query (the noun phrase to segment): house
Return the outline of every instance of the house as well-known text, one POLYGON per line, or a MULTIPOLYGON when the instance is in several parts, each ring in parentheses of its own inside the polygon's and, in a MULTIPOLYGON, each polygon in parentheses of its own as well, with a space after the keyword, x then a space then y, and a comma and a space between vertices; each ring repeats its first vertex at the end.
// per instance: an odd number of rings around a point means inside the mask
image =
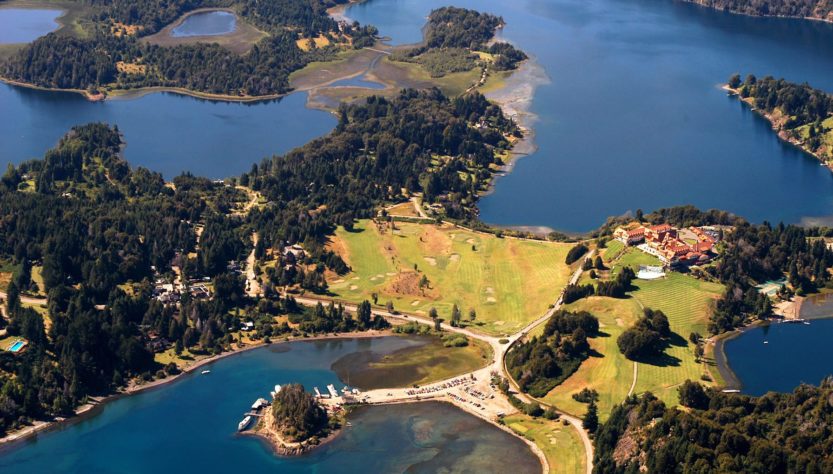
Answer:
POLYGON ((644 242, 646 229, 642 226, 636 223, 629 224, 631 225, 617 227, 614 232, 613 237, 627 245, 632 246, 644 242))

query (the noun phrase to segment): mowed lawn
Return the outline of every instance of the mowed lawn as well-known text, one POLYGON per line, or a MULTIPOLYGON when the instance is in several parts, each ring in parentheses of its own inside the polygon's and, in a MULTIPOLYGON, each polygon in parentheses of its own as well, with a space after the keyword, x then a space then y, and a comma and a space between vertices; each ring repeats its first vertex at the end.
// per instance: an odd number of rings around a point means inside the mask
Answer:
MULTIPOLYGON (((572 395, 585 387, 596 389, 599 393, 599 413, 602 420, 606 419, 611 409, 626 397, 633 381, 633 361, 627 360, 620 352, 616 343, 618 336, 641 316, 643 307, 662 310, 667 316, 675 336, 673 342, 665 351, 665 356, 657 360, 638 363, 638 372, 634 394, 650 391, 671 406, 678 403, 677 387, 688 379, 699 381, 705 370, 704 365, 695 361, 693 345, 688 340, 691 331, 705 336, 711 302, 722 294, 723 286, 717 283, 704 282, 684 274, 669 272, 665 278, 651 281, 635 280, 636 290, 629 293, 630 298, 622 299, 595 297, 579 300, 566 308, 572 310, 586 310, 598 317, 602 326, 601 330, 606 336, 589 340, 592 348, 604 357, 592 356, 582 364, 578 371, 546 396, 545 400, 572 414, 583 415, 587 406, 572 399, 572 395)), ((632 265, 641 260, 628 253, 623 260, 632 265)), ((617 264, 618 269, 623 265, 621 259, 617 264)))
POLYGON ((570 244, 531 241, 503 238, 461 230, 450 225, 437 226, 424 224, 396 223, 396 230, 386 227, 381 229, 371 221, 359 221, 354 231, 338 230, 330 246, 346 260, 353 270, 346 276, 330 278, 329 289, 339 298, 350 301, 372 300, 372 295, 377 293, 379 306, 391 300, 397 310, 427 315, 433 306, 443 319, 450 320, 453 305, 457 303, 466 321, 470 309, 475 308, 477 328, 489 334, 511 334, 546 312, 568 280, 571 270, 564 262, 570 244), (419 283, 424 275, 429 284, 420 288, 419 283))
POLYGON ((577 432, 571 425, 565 426, 561 420, 547 420, 543 418, 532 418, 526 415, 517 414, 504 417, 504 422, 509 428, 533 442, 542 450, 549 464, 549 472, 561 474, 581 474, 586 472, 584 448, 577 432))
POLYGON ((707 326, 712 302, 722 295, 724 288, 721 284, 702 281, 689 276, 677 273, 669 273, 665 279, 650 281, 634 281, 640 289, 632 294, 644 307, 662 310, 668 318, 672 329, 679 337, 679 344, 673 344, 665 352, 672 364, 667 366, 647 364, 640 364, 636 392, 650 391, 668 404, 678 404, 677 387, 687 379, 698 381, 705 372, 703 364, 695 361, 693 344, 688 341, 689 335, 694 332, 707 336, 707 326))
POLYGON ((622 402, 626 397, 633 381, 633 362, 625 358, 618 349, 616 340, 625 329, 633 325, 641 313, 640 307, 634 299, 618 300, 611 298, 594 296, 580 300, 565 307, 569 311, 587 311, 599 318, 601 336, 589 339, 594 354, 584 361, 578 370, 560 385, 554 388, 543 400, 573 415, 580 416, 586 412, 587 404, 576 401, 571 396, 586 387, 595 390, 599 393, 598 406, 600 419, 606 420, 613 407, 622 402))

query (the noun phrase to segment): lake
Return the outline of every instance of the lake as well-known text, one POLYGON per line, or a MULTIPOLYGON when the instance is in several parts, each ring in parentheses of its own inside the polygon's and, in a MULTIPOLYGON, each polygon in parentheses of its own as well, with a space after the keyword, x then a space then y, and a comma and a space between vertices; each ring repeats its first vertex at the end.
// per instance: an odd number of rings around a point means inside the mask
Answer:
POLYGON ((0 44, 28 43, 56 29, 60 26, 56 19, 63 15, 63 10, 50 9, 6 8, 0 7, 0 44))
POLYGON ((306 94, 292 94, 280 100, 251 103, 237 103, 210 101, 171 93, 155 93, 132 99, 117 99, 91 103, 79 94, 41 91, 0 84, 0 110, 4 119, 0 121, 0 164, 5 170, 6 164, 43 156, 72 126, 97 121, 118 125, 126 140, 125 158, 133 165, 140 165, 163 173, 168 180, 184 171, 212 178, 238 176, 265 157, 284 153, 332 130, 337 119, 329 113, 306 108, 306 94))
MULTIPOLYGON (((769 74, 833 91, 833 25, 807 21, 753 18, 715 11, 671 0, 529 0, 454 0, 451 4, 502 15, 508 24, 501 35, 535 57, 549 77, 549 83, 537 88, 532 105, 537 152, 518 161, 512 173, 498 180, 494 192, 479 203, 483 221, 503 225, 547 226, 564 231, 587 231, 600 226, 608 216, 683 204, 730 210, 753 221, 794 222, 833 215, 833 176, 814 159, 779 141, 767 123, 718 88, 733 73, 769 74)), ((395 43, 419 42, 429 10, 449 4, 448 0, 372 0, 351 6, 346 13, 352 19, 375 25, 395 43)))
MULTIPOLYGON (((833 25, 816 22, 744 17, 668 0, 520 0, 516 2, 455 0, 454 4, 501 14, 508 23, 501 35, 534 56, 550 80, 536 89, 532 104, 537 152, 519 160, 511 173, 497 180, 494 192, 481 201, 481 218, 493 224, 543 226, 580 233, 600 226, 608 216, 689 203, 704 208, 725 208, 756 222, 798 222, 833 216, 833 177, 826 167, 776 137, 767 122, 718 88, 734 72, 781 76, 833 91, 833 25)), ((184 170, 214 178, 237 175, 265 156, 284 152, 332 129, 337 121, 329 114, 304 108, 305 96, 294 94, 279 102, 250 105, 218 103, 158 93, 133 100, 88 104, 79 96, 23 90, 2 85, 0 89, 0 110, 6 120, 0 121, 0 166, 42 155, 70 126, 95 120, 117 123, 128 139, 126 156, 131 162, 161 171, 169 178, 184 170)), ((396 43, 417 42, 429 10, 449 3, 445 0, 372 0, 349 7, 348 16, 377 26, 396 43)))
POLYGON ((406 339, 386 338, 296 342, 257 349, 220 360, 206 367, 212 371, 208 375, 190 374, 171 384, 106 404, 98 414, 54 432, 48 433, 0 455, 0 471, 20 473, 53 473, 244 472, 250 473, 369 472, 488 472, 498 466, 511 466, 516 473, 540 473, 539 461, 523 442, 487 423, 445 403, 422 403, 361 408, 349 417, 352 425, 333 441, 304 456, 288 458, 275 456, 269 447, 256 438, 236 435, 236 426, 255 398, 266 396, 273 385, 300 382, 308 389, 341 383, 330 369, 332 362, 350 353, 369 350, 391 352, 412 344, 406 339))
POLYGON ((730 367, 741 383, 741 392, 752 395, 761 395, 769 391, 790 392, 801 383, 817 385, 825 377, 833 375, 833 346, 830 342, 833 338, 833 319, 812 320, 810 325, 777 323, 745 330, 740 336, 725 342, 724 348, 730 367))
POLYGON ((228 34, 236 31, 236 16, 232 13, 224 11, 209 11, 192 14, 186 17, 181 24, 175 27, 171 32, 171 36, 176 38, 200 36, 215 36, 228 34))

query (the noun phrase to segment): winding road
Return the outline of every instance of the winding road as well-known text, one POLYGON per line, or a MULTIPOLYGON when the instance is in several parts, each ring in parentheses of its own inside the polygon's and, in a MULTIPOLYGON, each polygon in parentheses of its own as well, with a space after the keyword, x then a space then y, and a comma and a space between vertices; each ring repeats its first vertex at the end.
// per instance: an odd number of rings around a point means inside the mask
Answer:
MULTIPOLYGON (((577 431, 584 445, 586 473, 592 473, 593 465, 594 447, 588 433, 582 426, 582 420, 546 403, 531 397, 521 391, 509 373, 505 363, 505 356, 514 344, 526 337, 532 330, 549 320, 563 305, 563 289, 557 300, 545 314, 531 322, 519 331, 505 338, 485 335, 467 328, 455 327, 445 323, 440 323, 443 330, 460 334, 488 343, 492 348, 494 357, 489 365, 476 371, 458 375, 449 379, 430 384, 429 388, 450 384, 454 381, 473 376, 479 381, 489 380, 492 374, 496 374, 508 380, 520 399, 528 403, 535 401, 546 407, 550 407, 557 411, 562 419, 568 421, 577 431)), ((483 401, 482 406, 491 403, 496 405, 482 409, 478 409, 451 397, 456 405, 479 417, 494 421, 494 414, 505 410, 508 403, 503 397, 483 401)), ((370 403, 397 403, 420 398, 406 393, 408 389, 382 389, 367 393, 370 403)), ((408 322, 414 321, 433 326, 434 320, 424 316, 396 311, 391 312, 376 308, 373 312, 389 320, 408 322)), ((300 304, 310 306, 333 303, 340 304, 348 311, 353 312, 357 310, 357 305, 331 298, 310 296, 295 296, 295 300, 300 304)), ((431 392, 431 398, 456 394, 460 387, 452 386, 431 392)), ((577 284, 583 272, 580 265, 569 280, 569 284, 577 284)), ((584 259, 592 259, 595 251, 588 252, 584 259)))

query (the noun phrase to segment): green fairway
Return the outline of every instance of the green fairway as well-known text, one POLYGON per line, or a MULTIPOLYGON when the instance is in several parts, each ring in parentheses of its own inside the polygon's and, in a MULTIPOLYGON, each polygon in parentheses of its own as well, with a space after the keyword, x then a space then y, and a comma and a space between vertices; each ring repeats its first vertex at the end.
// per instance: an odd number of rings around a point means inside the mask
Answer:
POLYGON ((504 238, 462 230, 449 225, 442 226, 406 223, 396 223, 396 230, 381 228, 371 221, 359 221, 352 233, 339 228, 330 246, 347 261, 353 271, 347 275, 330 279, 330 290, 339 298, 349 301, 372 300, 372 295, 377 293, 379 306, 391 300, 396 309, 426 315, 433 306, 442 318, 450 321, 452 305, 458 304, 465 322, 472 307, 476 312, 476 328, 491 334, 511 334, 544 313, 555 300, 568 280, 571 270, 563 261, 570 246, 565 244, 504 238), (427 284, 419 285, 425 276, 427 284))
POLYGON ((646 364, 640 364, 636 392, 650 391, 667 403, 677 404, 677 386, 687 379, 699 380, 704 371, 703 364, 695 362, 693 344, 687 340, 692 331, 706 336, 710 305, 723 293, 723 286, 717 283, 703 282, 692 277, 676 273, 669 273, 665 279, 650 281, 634 281, 640 289, 632 294, 645 307, 662 310, 668 317, 672 330, 681 338, 680 345, 673 345, 665 351, 673 365, 666 366, 646 364))
POLYGON ((543 400, 569 413, 580 416, 586 411, 587 404, 574 400, 571 396, 584 388, 595 389, 599 394, 598 406, 600 419, 604 422, 614 406, 622 402, 626 397, 633 381, 633 362, 625 358, 618 349, 616 339, 628 327, 634 324, 641 311, 635 299, 619 300, 603 297, 589 297, 569 305, 565 308, 572 311, 588 311, 599 319, 601 336, 589 339, 590 345, 595 354, 583 362, 578 371, 550 392, 543 400))
POLYGON ((651 281, 635 280, 634 284, 637 288, 628 299, 617 299, 596 297, 580 300, 567 307, 572 310, 586 310, 598 317, 602 325, 602 332, 609 335, 590 340, 591 347, 603 357, 592 356, 582 364, 578 371, 543 399, 570 413, 582 415, 587 406, 572 399, 572 395, 585 387, 594 388, 599 392, 599 413, 602 420, 606 419, 611 409, 625 398, 633 382, 633 362, 621 355, 615 339, 640 316, 643 307, 662 310, 667 316, 675 336, 673 343, 665 351, 665 356, 661 360, 639 363, 635 394, 650 391, 668 404, 678 404, 677 387, 687 379, 699 381, 705 370, 704 365, 695 361, 693 345, 687 340, 692 331, 705 335, 710 305, 724 290, 721 284, 704 282, 683 274, 670 272, 666 278, 651 281))
POLYGON ((533 442, 543 451, 549 465, 549 472, 561 474, 580 474, 586 472, 584 449, 578 434, 572 426, 566 426, 559 420, 547 420, 543 418, 532 418, 526 415, 518 414, 505 417, 504 422, 509 428, 533 442))

